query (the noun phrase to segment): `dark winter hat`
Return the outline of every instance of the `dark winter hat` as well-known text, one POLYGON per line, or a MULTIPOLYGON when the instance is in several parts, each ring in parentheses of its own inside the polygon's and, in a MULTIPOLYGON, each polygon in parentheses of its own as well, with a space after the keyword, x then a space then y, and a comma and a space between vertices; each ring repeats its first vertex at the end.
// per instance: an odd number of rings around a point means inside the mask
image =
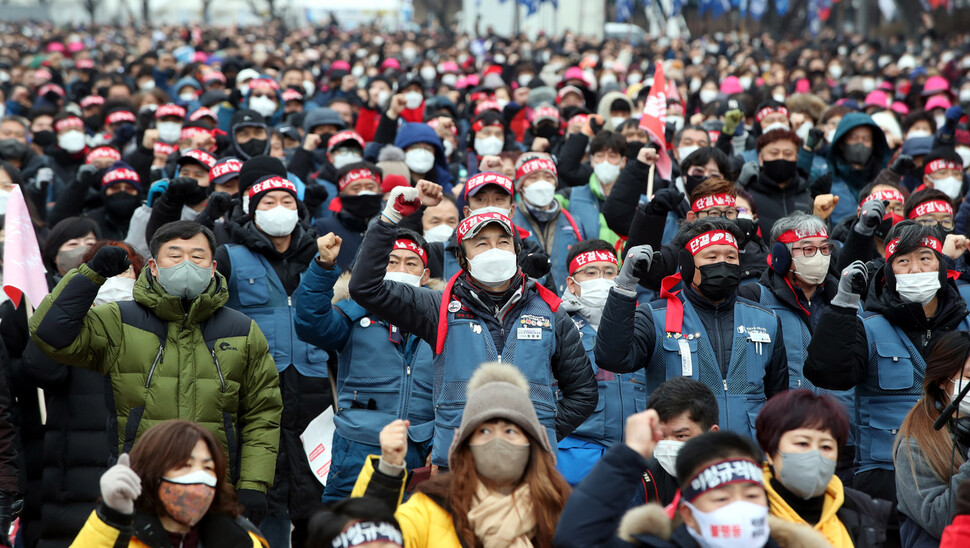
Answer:
POLYGON ((101 189, 105 189, 115 184, 124 183, 129 183, 141 192, 142 188, 140 178, 131 166, 123 162, 117 161, 107 170, 102 178, 101 189))
POLYGON ((283 177, 276 175, 268 175, 261 178, 246 191, 243 206, 244 210, 252 216, 257 207, 260 200, 269 192, 279 190, 289 192, 298 200, 297 190, 296 186, 291 182, 283 177))
POLYGON ((243 194, 254 184, 262 178, 268 175, 274 175, 285 178, 287 175, 286 169, 281 160, 277 158, 266 155, 258 155, 244 162, 239 172, 239 185, 240 193, 243 194))
POLYGON ((210 185, 216 185, 223 184, 234 178, 238 178, 243 164, 240 160, 234 157, 226 157, 221 159, 211 168, 209 173, 210 177, 210 185))
POLYGON ((253 110, 242 110, 235 112, 231 118, 230 126, 233 131, 243 127, 266 127, 265 119, 257 112, 253 110))
POLYGON ((326 125, 332 125, 340 129, 346 129, 346 124, 343 119, 335 110, 324 107, 311 110, 304 115, 303 128, 306 133, 310 133, 316 127, 326 125))

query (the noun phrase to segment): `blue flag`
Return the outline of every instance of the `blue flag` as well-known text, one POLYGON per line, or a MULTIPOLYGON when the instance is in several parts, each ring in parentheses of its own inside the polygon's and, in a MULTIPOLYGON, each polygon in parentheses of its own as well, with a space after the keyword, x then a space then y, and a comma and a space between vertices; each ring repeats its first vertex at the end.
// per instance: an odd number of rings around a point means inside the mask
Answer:
POLYGON ((621 23, 626 21, 632 16, 633 0, 616 0, 614 20, 621 23))
POLYGON ((749 12, 752 18, 758 21, 760 21, 767 8, 767 0, 750 0, 749 8, 749 12))
POLYGON ((788 0, 775 0, 776 10, 779 16, 785 16, 787 13, 789 8, 789 4, 788 0))

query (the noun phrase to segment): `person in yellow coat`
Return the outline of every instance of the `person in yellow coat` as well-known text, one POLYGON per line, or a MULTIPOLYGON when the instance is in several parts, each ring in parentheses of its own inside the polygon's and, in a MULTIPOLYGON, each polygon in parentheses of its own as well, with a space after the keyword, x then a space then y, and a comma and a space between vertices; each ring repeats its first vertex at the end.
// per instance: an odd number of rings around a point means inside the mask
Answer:
POLYGON ((755 426, 758 443, 765 456, 764 481, 771 515, 790 522, 809 525, 824 535, 831 545, 837 548, 858 548, 882 546, 886 539, 886 532, 891 506, 889 502, 871 498, 864 493, 845 487, 835 473, 839 451, 843 449, 849 434, 849 424, 846 409, 838 400, 827 394, 817 394, 806 388, 778 393, 766 403, 756 418, 755 426))
POLYGON ((406 476, 404 458, 407 452, 407 421, 397 420, 386 426, 380 434, 381 456, 367 459, 351 496, 368 496, 382 499, 393 504, 407 548, 478 546, 486 548, 552 548, 557 521, 570 492, 568 484, 555 468, 555 456, 529 396, 529 384, 514 365, 488 362, 478 368, 467 384, 467 402, 449 450, 449 471, 419 485, 416 492, 402 504, 406 476))
POLYGON ((72 547, 87 548, 114 548, 121 546, 144 548, 162 546, 220 548, 269 548, 253 524, 241 516, 242 509, 228 480, 226 456, 219 442, 207 429, 188 421, 168 420, 150 428, 137 440, 130 454, 124 453, 118 458, 118 462, 103 474, 100 481, 102 499, 72 543, 72 547))

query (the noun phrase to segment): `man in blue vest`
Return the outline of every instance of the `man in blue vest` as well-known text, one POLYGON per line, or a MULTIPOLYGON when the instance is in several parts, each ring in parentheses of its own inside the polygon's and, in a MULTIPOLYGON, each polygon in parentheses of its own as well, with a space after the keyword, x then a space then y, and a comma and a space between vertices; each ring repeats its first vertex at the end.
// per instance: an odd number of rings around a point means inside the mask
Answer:
POLYGON ((927 355, 937 340, 949 330, 970 330, 967 306, 948 277, 942 256, 943 246, 936 228, 923 226, 911 220, 904 220, 895 225, 888 234, 885 252, 886 261, 869 283, 867 265, 857 260, 842 271, 836 296, 821 316, 808 348, 804 369, 805 378, 817 386, 835 390, 854 389, 858 432, 856 445, 854 487, 876 498, 896 501, 893 455, 894 437, 904 418, 922 394, 927 355), (864 293, 865 298, 861 315, 858 309, 864 293))
POLYGON ((596 367, 593 351, 605 301, 619 271, 616 253, 612 245, 602 239, 581 241, 572 247, 568 256, 569 276, 566 280, 567 290, 562 294, 563 307, 570 315, 580 333, 583 346, 593 366, 593 371, 598 384, 599 398, 595 412, 574 432, 559 443, 558 463, 557 467, 571 485, 578 484, 610 446, 623 440, 623 426, 628 416, 646 408, 646 389, 643 371, 620 375, 596 367))
POLYGON ((706 217, 682 227, 675 240, 683 247, 679 254, 680 273, 666 278, 661 286, 660 299, 649 304, 636 304, 636 284, 641 272, 647 270, 654 254, 650 246, 637 246, 628 251, 615 288, 610 292, 597 335, 595 354, 598 367, 619 373, 629 373, 645 367, 648 393, 667 379, 677 376, 689 376, 707 385, 718 398, 720 427, 754 437, 754 419, 768 397, 788 389, 787 361, 778 317, 767 307, 737 296, 740 274, 738 243, 740 232, 736 224, 726 219, 706 217))
POLYGON ((322 493, 322 488, 309 467, 300 438, 308 423, 325 410, 332 400, 327 371, 327 352, 298 340, 294 325, 295 302, 293 298, 304 272, 317 251, 314 232, 303 229, 300 219, 306 217, 306 208, 298 201, 296 185, 277 175, 270 175, 262 178, 247 190, 248 216, 229 221, 234 243, 218 247, 215 256, 218 271, 228 280, 229 298, 226 306, 244 313, 255 321, 265 334, 277 367, 283 402, 279 451, 274 484, 268 495, 269 505, 268 518, 262 523, 263 531, 277 542, 284 542, 290 538, 290 523, 294 526, 294 544, 305 537, 308 520, 322 493))
POLYGON ((536 241, 551 261, 550 274, 552 281, 546 285, 556 290, 559 295, 566 289, 566 279, 568 275, 567 256, 571 247, 583 239, 583 235, 569 212, 563 209, 555 197, 557 182, 556 164, 549 155, 542 153, 525 153, 519 159, 516 166, 516 189, 523 198, 515 207, 512 218, 515 224, 530 231, 530 235, 524 239, 536 241))
POLYGON ((396 224, 422 206, 437 206, 443 193, 440 186, 422 179, 416 187, 398 187, 392 190, 380 219, 367 232, 350 283, 351 297, 370 312, 429 343, 435 348, 433 401, 435 406, 432 464, 446 467, 448 449, 465 404, 465 385, 481 361, 502 361, 515 364, 529 380, 532 400, 551 441, 567 436, 593 413, 597 400, 596 382, 577 329, 561 305, 560 299, 521 271, 517 261, 518 248, 510 219, 499 213, 491 212, 471 216, 460 223, 456 231, 461 271, 451 278, 443 292, 386 281, 386 258, 397 238, 396 224), (557 401, 553 383, 561 394, 557 401))
MULTIPOLYGON (((334 420, 336 427, 332 448, 332 462, 323 496, 323 502, 334 502, 349 496, 367 455, 379 453, 380 445, 378 435, 383 427, 397 419, 410 420, 407 466, 411 470, 423 466, 429 452, 433 428, 434 410, 432 404, 432 350, 427 343, 380 319, 348 297, 349 274, 343 275, 336 263, 342 239, 332 232, 317 239, 318 255, 309 267, 297 291, 296 332, 302 340, 338 354, 336 377, 337 408, 334 420)), ((384 280, 420 288, 429 281, 426 242, 411 230, 400 229, 387 262, 384 280)))

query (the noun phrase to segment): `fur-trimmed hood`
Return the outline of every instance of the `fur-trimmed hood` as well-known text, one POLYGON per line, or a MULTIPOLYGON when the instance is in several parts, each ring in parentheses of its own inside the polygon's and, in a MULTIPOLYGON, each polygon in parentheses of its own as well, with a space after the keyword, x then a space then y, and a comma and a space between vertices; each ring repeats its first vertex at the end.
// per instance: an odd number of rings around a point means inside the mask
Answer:
MULTIPOLYGON (((346 271, 341 273, 333 287, 334 295, 331 302, 335 304, 339 302, 350 298, 349 289, 349 282, 351 273, 346 271)), ((444 290, 446 283, 439 278, 430 278, 425 287, 436 290, 444 290)))

